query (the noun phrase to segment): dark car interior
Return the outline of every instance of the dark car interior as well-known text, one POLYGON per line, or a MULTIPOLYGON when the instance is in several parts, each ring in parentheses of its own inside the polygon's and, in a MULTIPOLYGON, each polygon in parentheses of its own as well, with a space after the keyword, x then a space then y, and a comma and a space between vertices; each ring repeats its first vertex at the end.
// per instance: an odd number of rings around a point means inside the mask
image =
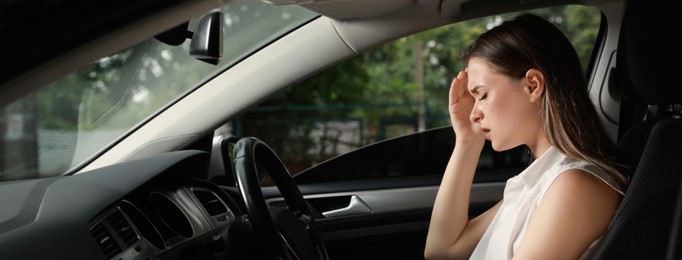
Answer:
MULTIPOLYGON (((46 178, 0 182, 0 259, 181 259, 423 259, 424 241, 431 211, 433 190, 438 185, 455 139, 450 127, 442 127, 377 143, 320 164, 292 177, 274 152, 256 137, 233 136, 215 140, 212 132, 190 144, 183 150, 125 162, 80 174, 46 178), (347 181, 359 168, 377 178, 347 181), (396 171, 418 172, 417 176, 393 176, 396 171), (402 193, 409 197, 395 200, 402 193)), ((622 90, 618 144, 629 167, 630 184, 623 200, 599 247, 592 252, 590 259, 680 259, 682 255, 682 181, 679 163, 682 158, 682 88, 676 76, 681 70, 682 53, 678 43, 672 40, 670 28, 681 28, 682 1, 664 0, 656 4, 633 0, 628 2, 616 55, 617 66, 610 74, 609 83, 622 90)), ((470 215, 478 215, 499 201, 504 181, 527 166, 518 162, 527 160, 525 150, 521 148, 495 154, 488 145, 484 151, 491 164, 504 164, 506 170, 478 167, 485 174, 476 176, 476 199, 470 203, 470 215)), ((23 61, 14 68, 3 68, 7 72, 23 71, 37 62, 50 58, 48 51, 62 50, 67 43, 41 47, 34 60, 23 61)), ((111 20, 143 14, 126 12, 118 7, 109 15, 111 20)), ((157 4, 177 7, 184 1, 154 2, 143 4, 157 4)), ((70 33, 95 36, 96 31, 84 30, 70 33)), ((36 12, 48 12, 50 5, 38 8, 36 12)), ((25 18, 9 16, 16 23, 25 18)), ((17 42, 12 42, 11 49, 20 49, 17 42)), ((0 84, 9 81, 0 74, 0 84)))

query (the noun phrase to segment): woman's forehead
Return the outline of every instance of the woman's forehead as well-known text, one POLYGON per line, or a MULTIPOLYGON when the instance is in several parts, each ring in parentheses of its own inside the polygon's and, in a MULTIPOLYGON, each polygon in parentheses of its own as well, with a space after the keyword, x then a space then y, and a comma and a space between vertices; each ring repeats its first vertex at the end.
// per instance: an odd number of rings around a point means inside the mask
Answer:
POLYGON ((473 58, 469 60, 467 69, 469 81, 475 81, 484 79, 492 76, 497 77, 501 76, 494 68, 492 64, 486 60, 481 58, 473 58))
POLYGON ((491 86, 497 86, 503 84, 507 84, 511 83, 509 77, 503 74, 496 70, 494 65, 485 59, 481 58, 473 58, 469 60, 467 71, 468 79, 467 86, 468 90, 478 89, 491 86))

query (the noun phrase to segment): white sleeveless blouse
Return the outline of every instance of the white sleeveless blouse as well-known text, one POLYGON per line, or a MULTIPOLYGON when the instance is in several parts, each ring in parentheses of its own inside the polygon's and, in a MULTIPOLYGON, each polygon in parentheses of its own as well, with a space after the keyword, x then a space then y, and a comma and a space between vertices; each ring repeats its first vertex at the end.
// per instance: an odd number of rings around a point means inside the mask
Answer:
MULTIPOLYGON (((496 260, 511 259, 517 250, 524 235, 530 218, 550 185, 561 173, 571 169, 580 169, 589 172, 602 180, 623 195, 623 188, 612 178, 594 165, 581 161, 570 159, 551 146, 545 153, 522 172, 507 181, 503 195, 504 199, 501 206, 474 251, 470 259, 492 259, 496 260)), ((596 239, 582 256, 586 256, 598 243, 602 239, 596 239)))

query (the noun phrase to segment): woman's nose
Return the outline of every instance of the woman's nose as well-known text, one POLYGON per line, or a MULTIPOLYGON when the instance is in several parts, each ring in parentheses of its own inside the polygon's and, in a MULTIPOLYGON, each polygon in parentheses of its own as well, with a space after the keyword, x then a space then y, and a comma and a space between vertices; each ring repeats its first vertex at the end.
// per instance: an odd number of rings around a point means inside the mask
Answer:
POLYGON ((470 118, 471 122, 476 123, 477 123, 481 120, 483 116, 481 112, 477 107, 478 106, 474 105, 470 114, 470 118))

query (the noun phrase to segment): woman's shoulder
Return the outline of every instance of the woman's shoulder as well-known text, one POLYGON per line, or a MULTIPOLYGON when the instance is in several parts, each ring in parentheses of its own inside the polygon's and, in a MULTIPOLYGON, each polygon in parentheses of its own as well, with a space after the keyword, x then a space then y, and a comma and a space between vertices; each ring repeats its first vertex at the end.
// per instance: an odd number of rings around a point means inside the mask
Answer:
MULTIPOLYGON (((564 175, 576 175, 574 174, 569 174, 573 172, 578 173, 582 173, 586 179, 585 181, 593 181, 597 180, 604 183, 610 188, 621 194, 624 194, 624 188, 620 183, 620 182, 597 166, 588 162, 572 159, 566 157, 560 162, 558 166, 557 177, 564 175)), ((576 176, 572 178, 579 179, 583 179, 576 176)))
POLYGON ((592 208, 589 210, 594 210, 594 206, 601 207, 617 207, 618 203, 622 197, 619 191, 601 178, 589 171, 579 168, 568 168, 558 175, 548 187, 545 193, 538 203, 538 207, 543 201, 552 201, 544 205, 550 204, 570 208, 573 203, 576 207, 582 204, 581 209, 588 208, 592 208))
MULTIPOLYGON (((561 234, 562 242, 558 248, 552 249, 561 251, 570 248, 580 248, 574 252, 584 252, 595 239, 600 236, 609 224, 617 209, 620 199, 619 195, 602 181, 589 172, 577 168, 573 168, 565 171, 558 176, 538 202, 537 208, 531 217, 526 236, 531 237, 544 237, 561 234)), ((556 243, 541 243, 530 243, 529 247, 548 246, 556 246, 556 243)))

